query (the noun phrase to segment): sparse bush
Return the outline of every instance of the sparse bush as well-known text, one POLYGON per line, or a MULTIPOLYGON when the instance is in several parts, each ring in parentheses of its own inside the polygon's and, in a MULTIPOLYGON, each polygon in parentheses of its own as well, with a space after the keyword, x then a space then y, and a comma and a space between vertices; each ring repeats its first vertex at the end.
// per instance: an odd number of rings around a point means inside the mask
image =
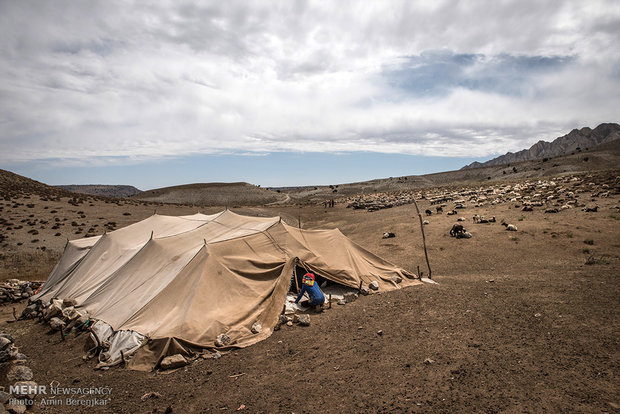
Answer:
POLYGON ((585 244, 590 245, 594 245, 594 240, 592 239, 585 239, 584 242, 585 244))
POLYGON ((591 256, 588 256, 585 263, 586 265, 603 264, 608 264, 610 263, 609 260, 608 260, 603 257, 597 258, 593 255, 589 255, 591 256))

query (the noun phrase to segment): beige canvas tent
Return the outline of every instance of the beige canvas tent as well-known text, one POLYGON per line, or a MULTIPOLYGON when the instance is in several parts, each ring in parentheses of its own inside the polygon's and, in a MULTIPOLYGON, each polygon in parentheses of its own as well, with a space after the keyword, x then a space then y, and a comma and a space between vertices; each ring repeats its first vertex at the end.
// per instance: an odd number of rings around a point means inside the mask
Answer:
POLYGON ((303 268, 341 285, 356 288, 378 281, 380 292, 420 283, 413 275, 363 249, 337 230, 304 230, 288 226, 278 217, 265 218, 244 216, 226 210, 214 215, 169 216, 155 215, 142 221, 98 237, 75 240, 68 243, 61 259, 38 294, 33 299, 48 303, 53 299, 72 299, 77 303, 76 308, 87 311, 91 319, 98 321, 93 328, 97 340, 110 342, 110 349, 106 357, 110 363, 119 362, 122 349, 125 355, 134 354, 128 366, 135 369, 152 369, 167 355, 179 353, 187 355, 202 349, 214 349, 216 336, 225 332, 231 339, 230 347, 245 347, 264 339, 271 334, 281 312, 295 269, 303 268), (253 334, 250 327, 259 321, 263 328, 260 333, 253 334))

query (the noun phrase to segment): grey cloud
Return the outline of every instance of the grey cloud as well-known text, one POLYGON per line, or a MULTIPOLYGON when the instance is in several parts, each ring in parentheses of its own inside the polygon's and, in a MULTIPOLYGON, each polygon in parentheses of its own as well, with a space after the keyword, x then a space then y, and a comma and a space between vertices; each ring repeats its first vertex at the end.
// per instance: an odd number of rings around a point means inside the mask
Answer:
POLYGON ((102 2, 0 2, 0 161, 87 156, 123 157, 133 154, 143 157, 178 156, 195 152, 254 152, 302 149, 324 151, 360 148, 371 151, 477 155, 527 146, 532 140, 564 129, 617 119, 620 57, 618 42, 620 11, 613 3, 516 1, 510 2, 356 2, 283 1, 267 2, 230 1, 215 3, 176 1, 151 3, 102 2), (592 106, 605 99, 605 106, 592 106))

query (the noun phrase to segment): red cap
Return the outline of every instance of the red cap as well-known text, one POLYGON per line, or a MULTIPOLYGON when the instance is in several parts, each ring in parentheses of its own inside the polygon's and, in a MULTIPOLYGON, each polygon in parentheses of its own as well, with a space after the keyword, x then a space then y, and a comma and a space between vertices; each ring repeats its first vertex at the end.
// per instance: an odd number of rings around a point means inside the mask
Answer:
POLYGON ((315 279, 315 278, 314 274, 313 274, 309 272, 305 274, 304 277, 305 278, 309 278, 313 280, 315 279))

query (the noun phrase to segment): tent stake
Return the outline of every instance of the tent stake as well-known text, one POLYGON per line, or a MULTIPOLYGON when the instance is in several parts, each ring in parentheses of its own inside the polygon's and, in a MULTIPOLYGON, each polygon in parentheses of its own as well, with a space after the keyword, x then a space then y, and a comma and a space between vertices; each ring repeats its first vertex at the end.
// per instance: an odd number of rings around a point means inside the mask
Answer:
POLYGON ((421 232, 423 241, 424 252, 429 273, 428 279, 432 279, 432 274, 427 251, 425 235, 423 225, 423 221, 422 216, 418 207, 418 205, 415 199, 415 197, 412 197, 417 212, 419 219, 421 228, 421 232))
POLYGON ((301 228, 301 216, 298 216, 298 228, 302 229, 301 228))

